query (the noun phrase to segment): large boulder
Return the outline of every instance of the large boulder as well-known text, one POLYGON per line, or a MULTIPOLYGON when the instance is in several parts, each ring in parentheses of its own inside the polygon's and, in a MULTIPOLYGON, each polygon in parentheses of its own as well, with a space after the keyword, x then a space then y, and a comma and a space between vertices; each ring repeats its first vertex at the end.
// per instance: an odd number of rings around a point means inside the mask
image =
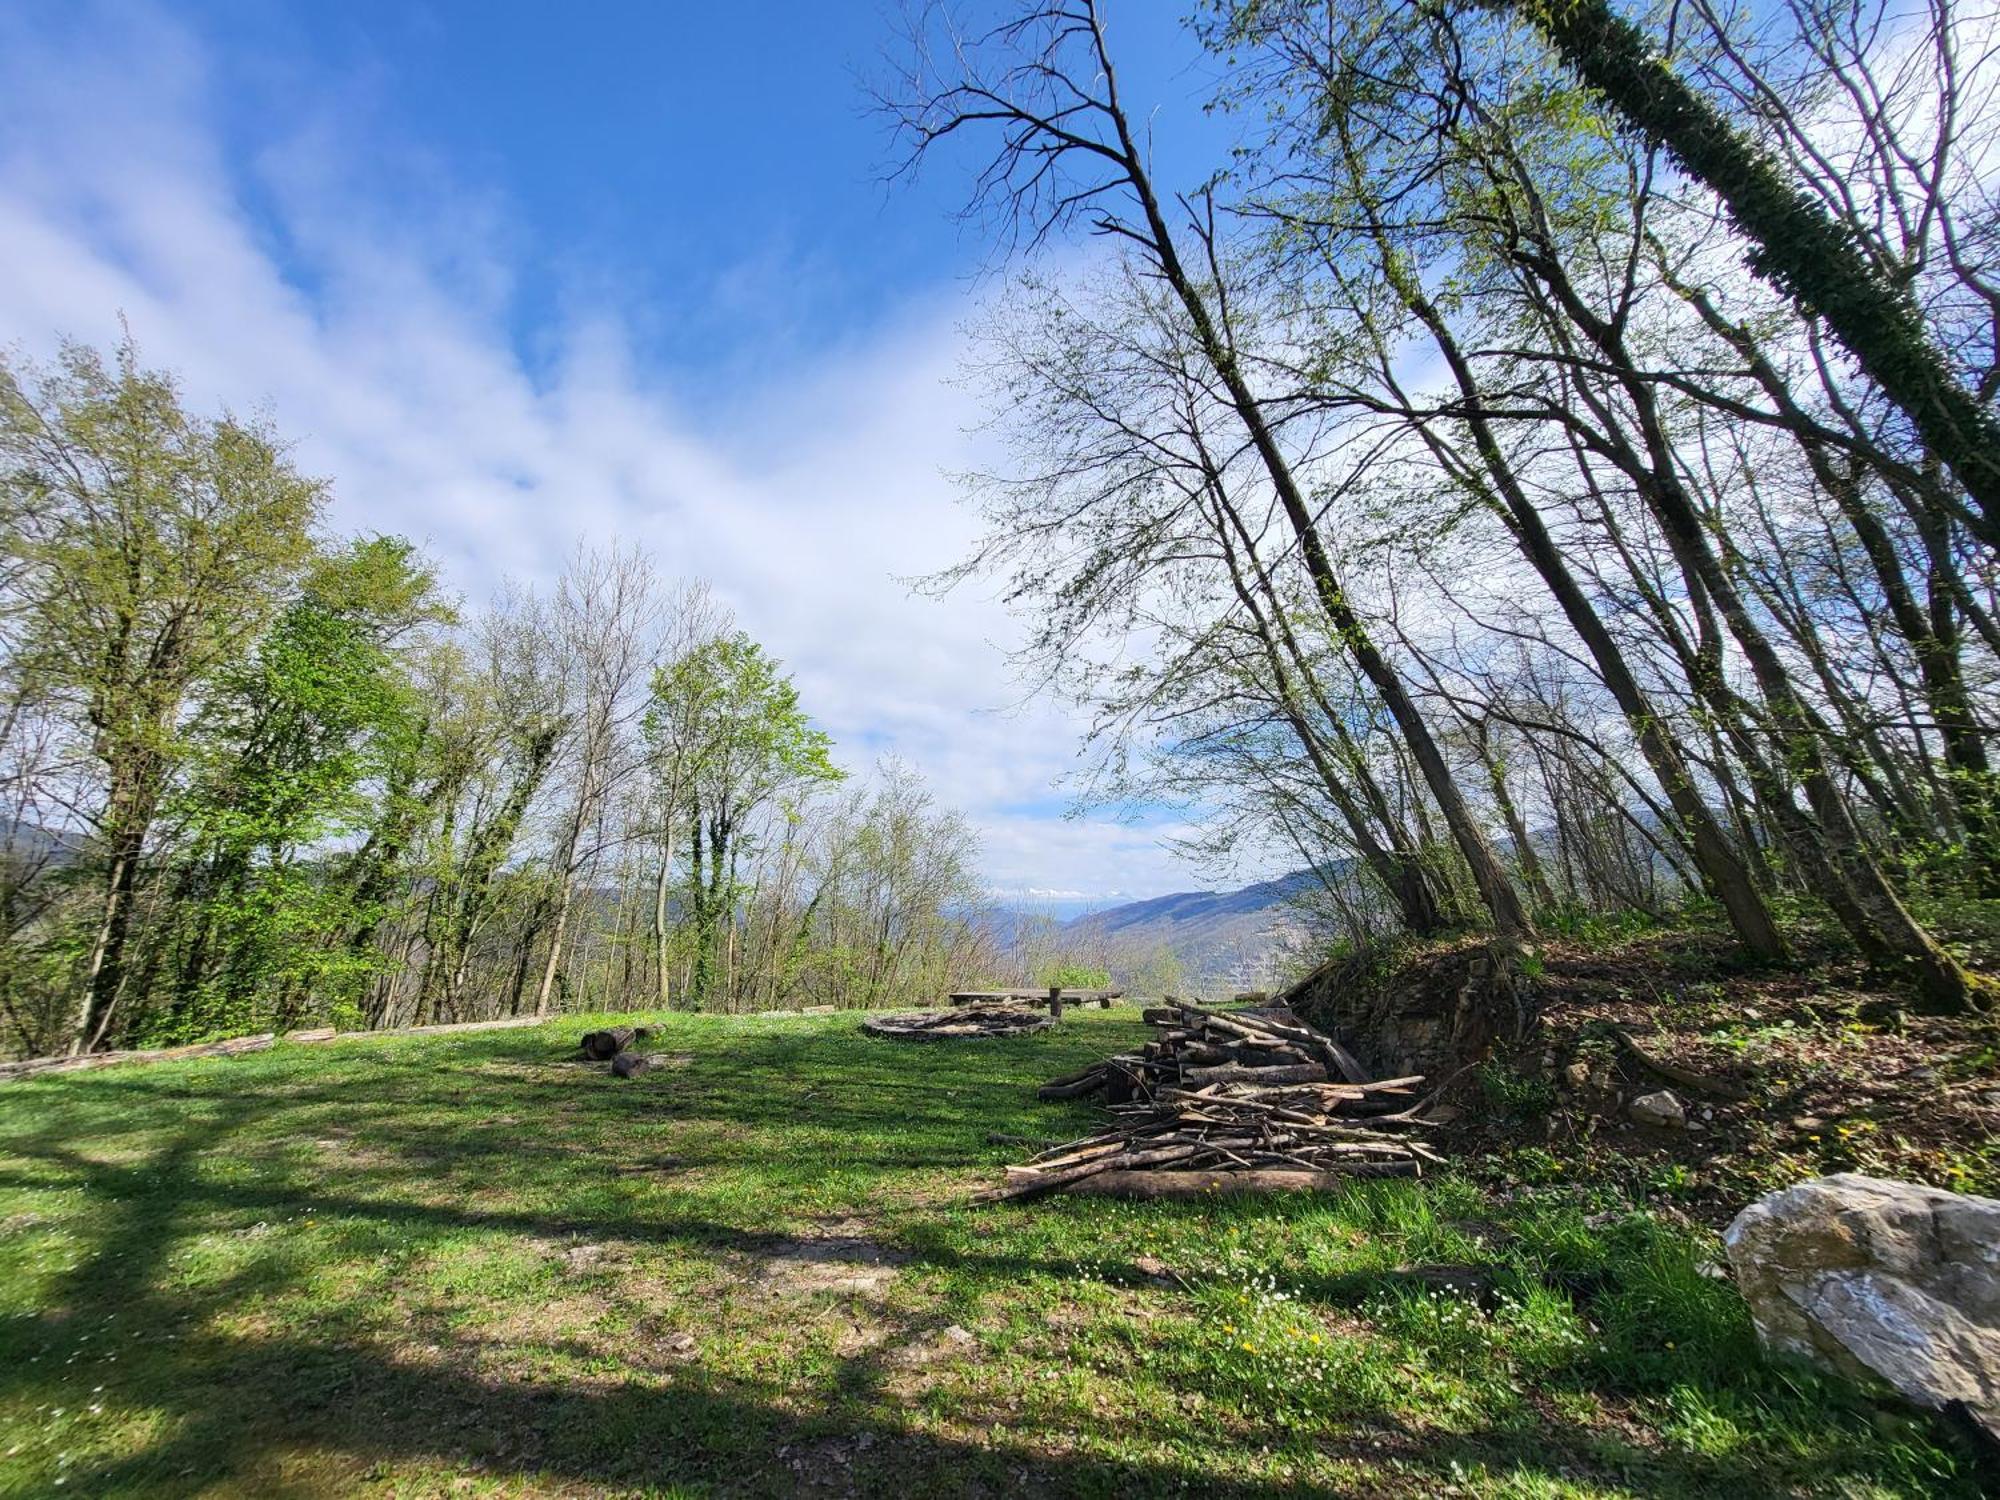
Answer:
POLYGON ((1853 1173, 1810 1180, 1770 1195, 1740 1212, 1724 1234, 1728 1255, 1762 1341, 1772 1350, 1803 1357, 1855 1378, 1877 1377, 1920 1406, 1943 1409, 1958 1403, 1989 1424, 2000 1417, 2000 1201, 1853 1173))

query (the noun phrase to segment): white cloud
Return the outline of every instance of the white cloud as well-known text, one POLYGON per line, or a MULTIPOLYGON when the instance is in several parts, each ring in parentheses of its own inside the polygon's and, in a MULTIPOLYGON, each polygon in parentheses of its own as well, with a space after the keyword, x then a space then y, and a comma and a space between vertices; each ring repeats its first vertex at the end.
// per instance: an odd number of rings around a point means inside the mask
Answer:
POLYGON ((944 384, 956 361, 963 297, 915 296, 900 321, 870 339, 710 403, 728 416, 705 427, 644 367, 627 317, 581 302, 536 337, 555 353, 545 369, 526 365, 507 324, 515 275, 505 205, 456 184, 436 165, 303 105, 301 123, 240 161, 226 149, 215 108, 215 63, 187 33, 150 11, 121 12, 117 26, 77 26, 63 39, 0 22, 0 336, 42 355, 64 334, 105 345, 125 315, 148 360, 179 371, 195 404, 265 408, 297 442, 302 466, 333 478, 340 527, 399 531, 429 544, 462 591, 479 600, 506 574, 544 582, 576 538, 632 537, 653 551, 667 573, 707 577, 748 628, 796 671, 806 702, 859 764, 891 752, 917 767, 983 830, 994 887, 1158 892, 1194 884, 1162 848, 1162 831, 1028 814, 1072 763, 1079 726, 1048 703, 996 714, 1019 698, 1002 653, 1018 627, 977 593, 919 600, 899 580, 955 561, 971 534, 941 472, 968 466, 967 398, 944 384))

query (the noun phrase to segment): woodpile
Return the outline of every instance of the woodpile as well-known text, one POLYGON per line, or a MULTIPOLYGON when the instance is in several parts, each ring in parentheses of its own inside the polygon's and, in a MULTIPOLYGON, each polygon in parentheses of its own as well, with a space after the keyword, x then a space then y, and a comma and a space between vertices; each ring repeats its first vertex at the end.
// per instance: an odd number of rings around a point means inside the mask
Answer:
POLYGON ((1079 1072, 1050 1082, 1039 1091, 1044 1100, 1084 1098, 1100 1094, 1113 1106, 1152 1098, 1161 1086, 1200 1088, 1210 1084, 1291 1085, 1340 1081, 1377 1090, 1387 1099, 1406 1094, 1421 1078, 1373 1084, 1357 1061, 1337 1042, 1304 1026, 1284 1010, 1220 1012, 1170 1001, 1163 1007, 1144 1010, 1144 1020, 1162 1029, 1158 1038, 1137 1052, 1116 1055, 1079 1072))
POLYGON ((1048 1009, 1053 1017, 1060 1019, 1066 1006, 1083 1007, 1094 1005, 1107 1010, 1124 996, 1123 989, 1081 989, 1052 986, 1044 990, 982 990, 953 992, 948 997, 950 1004, 986 1006, 1001 1004, 1023 1005, 1048 1009))
POLYGON ((1418 1077, 1370 1081, 1340 1045, 1284 1017, 1255 1011, 1223 1013, 1171 1003, 1146 1012, 1146 1020, 1162 1028, 1157 1040, 1046 1085, 1039 1093, 1047 1100, 1103 1095, 1117 1117, 1105 1130, 1044 1150, 1023 1165, 1007 1168, 1007 1182, 974 1198, 979 1202, 1005 1201, 1058 1192, 1152 1198, 1327 1189, 1358 1177, 1415 1176, 1440 1158, 1415 1138, 1418 1077))
POLYGON ((862 1030, 869 1035, 906 1041, 996 1037, 1017 1035, 1045 1029, 1055 1024, 1055 1018, 1021 1006, 969 1005, 946 1011, 900 1013, 871 1017, 862 1022, 862 1030))

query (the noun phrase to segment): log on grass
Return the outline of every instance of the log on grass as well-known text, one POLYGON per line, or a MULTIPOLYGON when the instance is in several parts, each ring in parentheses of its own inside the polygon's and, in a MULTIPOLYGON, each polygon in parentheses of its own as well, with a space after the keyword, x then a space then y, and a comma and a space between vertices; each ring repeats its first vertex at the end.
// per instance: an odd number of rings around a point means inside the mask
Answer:
POLYGON ((587 1057, 600 1061, 614 1058, 628 1047, 632 1041, 642 1035, 641 1028, 619 1027, 587 1033, 581 1039, 580 1048, 587 1057))
POLYGON ((216 1056, 230 1056, 270 1049, 277 1038, 272 1032, 215 1042, 164 1049, 113 1051, 67 1056, 35 1058, 0 1065, 0 1081, 42 1074, 85 1070, 128 1063, 173 1061, 216 1056))
POLYGON ((1055 1080, 1038 1088, 1038 1098, 1045 1101, 1056 1101, 1087 1097, 1106 1088, 1108 1069, 1101 1064, 1079 1075, 1064 1079, 1055 1080))

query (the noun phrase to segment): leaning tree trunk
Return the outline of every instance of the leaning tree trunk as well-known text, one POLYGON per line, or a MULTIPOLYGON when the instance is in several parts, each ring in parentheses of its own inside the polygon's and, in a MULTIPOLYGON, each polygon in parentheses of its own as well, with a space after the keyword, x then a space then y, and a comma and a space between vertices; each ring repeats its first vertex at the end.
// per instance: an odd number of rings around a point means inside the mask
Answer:
POLYGON ((130 929, 138 872, 153 811, 153 799, 149 791, 140 786, 115 799, 109 830, 102 911, 92 944, 68 1048, 73 1056, 101 1047, 109 1032, 113 1008, 124 979, 124 960, 130 929))
POLYGON ((1457 786, 1453 773, 1407 689, 1347 600, 1302 489, 1238 360, 1181 259, 1122 109, 1117 107, 1107 64, 1106 87, 1111 96, 1122 161, 1146 219, 1152 250, 1162 275, 1186 313, 1205 360, 1213 368, 1270 481, 1296 540, 1320 605, 1349 656, 1378 693, 1418 765, 1427 789, 1438 805, 1499 933, 1509 936, 1532 935, 1532 926, 1515 888, 1457 786))
POLYGON ((1740 941, 1759 961, 1783 962, 1788 948, 1746 862, 1737 855, 1696 785, 1692 772, 1598 611, 1573 574, 1485 416, 1481 390, 1469 360, 1439 310, 1399 263, 1370 205, 1370 225, 1386 277, 1407 309, 1425 325, 1442 355, 1465 402, 1467 424, 1491 487, 1476 485, 1482 500, 1499 515, 1526 559, 1549 587, 1571 628, 1577 632, 1686 834, 1690 851, 1710 893, 1721 904, 1740 941))
POLYGON ((1782 167, 1669 67, 1639 30, 1613 13, 1606 0, 1487 0, 1496 8, 1515 12, 1534 26, 1592 89, 1722 201, 1736 227, 1755 245, 1750 268, 1824 323, 1887 397, 1907 415, 1928 447, 1947 465, 1971 499, 1965 521, 1989 546, 2000 546, 2000 424, 1955 377, 1943 352, 1932 342, 1915 301, 1866 257, 1852 232, 1787 175, 1782 167))

